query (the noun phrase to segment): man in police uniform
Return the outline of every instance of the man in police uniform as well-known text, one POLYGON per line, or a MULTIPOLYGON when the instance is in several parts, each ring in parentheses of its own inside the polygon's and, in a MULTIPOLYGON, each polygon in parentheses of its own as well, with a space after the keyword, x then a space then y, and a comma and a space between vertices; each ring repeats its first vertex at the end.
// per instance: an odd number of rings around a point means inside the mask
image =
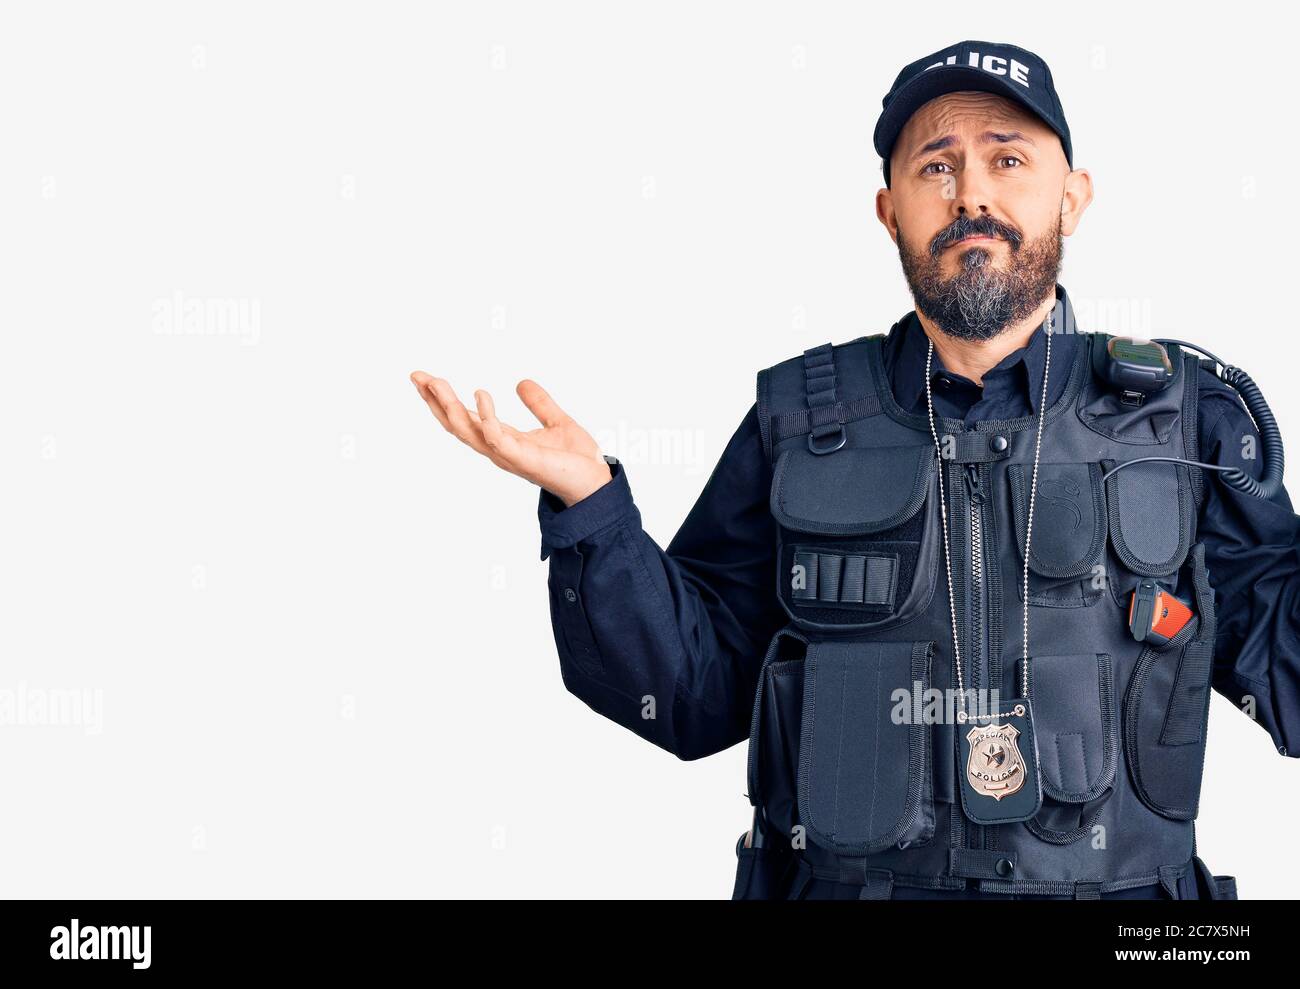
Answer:
POLYGON ((1300 754, 1300 579, 1296 516, 1281 482, 1281 438, 1249 378, 1172 341, 1160 347, 1080 331, 1058 276, 1063 246, 1093 198, 1090 174, 1074 167, 1070 133, 1046 63, 1012 45, 967 40, 906 65, 887 95, 873 138, 885 165, 876 214, 895 242, 916 306, 885 334, 815 348, 758 374, 758 394, 685 523, 665 551, 642 530, 626 472, 532 380, 516 389, 542 427, 525 433, 500 422, 484 390, 469 412, 444 380, 417 371, 411 378, 441 425, 501 468, 540 485, 541 558, 549 559, 552 620, 565 686, 593 709, 687 760, 748 740, 754 827, 739 842, 735 897, 1233 898, 1233 878, 1214 875, 1195 854, 1194 833, 1210 686, 1250 711, 1283 754, 1300 754), (645 697, 656 699, 657 717, 642 718, 645 697))

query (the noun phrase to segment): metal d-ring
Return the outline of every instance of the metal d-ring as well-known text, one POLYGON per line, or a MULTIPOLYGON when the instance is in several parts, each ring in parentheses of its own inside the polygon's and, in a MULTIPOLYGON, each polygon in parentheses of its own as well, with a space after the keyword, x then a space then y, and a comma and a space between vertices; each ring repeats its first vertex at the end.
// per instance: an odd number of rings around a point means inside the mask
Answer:
POLYGON ((847 432, 841 422, 838 426, 838 441, 832 446, 821 446, 817 445, 815 434, 810 431, 808 435, 807 442, 809 450, 815 454, 822 455, 832 453, 840 449, 845 446, 847 439, 847 432))

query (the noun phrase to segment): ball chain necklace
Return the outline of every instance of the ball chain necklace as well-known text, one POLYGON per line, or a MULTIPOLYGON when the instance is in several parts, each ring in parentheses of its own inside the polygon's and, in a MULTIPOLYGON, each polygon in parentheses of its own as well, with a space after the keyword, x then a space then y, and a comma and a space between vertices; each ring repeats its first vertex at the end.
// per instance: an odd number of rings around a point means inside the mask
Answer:
MULTIPOLYGON (((1029 644, 1029 599, 1028 582, 1030 549, 1050 363, 1054 311, 1043 320, 1046 350, 1037 422, 1024 543, 1022 637, 1020 696, 1004 704, 991 702, 984 713, 968 713, 953 588, 949 530, 943 479, 945 460, 936 427, 931 386, 931 372, 934 344, 929 340, 925 369, 925 386, 928 420, 938 462, 938 486, 958 704, 956 719, 960 726, 975 723, 965 735, 958 733, 961 752, 966 769, 961 790, 962 803, 967 816, 978 823, 993 824, 1027 820, 1037 814, 1041 801, 1037 751, 1030 705, 1029 644)), ((972 572, 982 564, 980 560, 972 560, 972 572)))

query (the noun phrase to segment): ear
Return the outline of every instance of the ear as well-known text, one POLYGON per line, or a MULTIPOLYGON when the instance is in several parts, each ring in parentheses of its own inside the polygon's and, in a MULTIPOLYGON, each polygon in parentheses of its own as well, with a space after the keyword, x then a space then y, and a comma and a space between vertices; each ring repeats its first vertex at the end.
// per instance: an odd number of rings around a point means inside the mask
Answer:
POLYGON ((1066 175, 1061 204, 1061 232, 1063 236, 1072 235, 1093 197, 1091 174, 1086 169, 1076 169, 1066 175))
POLYGON ((875 203, 877 217, 887 230, 896 246, 898 241, 898 227, 895 210, 892 200, 892 191, 886 187, 878 190, 875 203))

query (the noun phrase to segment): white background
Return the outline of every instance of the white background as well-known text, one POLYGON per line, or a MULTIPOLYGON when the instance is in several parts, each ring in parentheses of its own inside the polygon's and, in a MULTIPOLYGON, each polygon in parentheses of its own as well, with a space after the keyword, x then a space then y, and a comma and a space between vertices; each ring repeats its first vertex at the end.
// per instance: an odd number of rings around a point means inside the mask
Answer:
MULTIPOLYGON (((885 330, 911 306, 894 247, 872 212, 881 172, 869 140, 882 98, 902 64, 966 37, 1018 43, 1047 58, 1097 198, 1068 246, 1063 276, 1084 329, 1190 337, 1253 372, 1293 447, 1288 487, 1300 492, 1300 403, 1296 399, 1294 25, 1275 5, 1238 3, 1210 18, 1151 4, 994 8, 982 4, 654 3, 6 5, 0 24, 0 454, 7 469, 0 510, 0 687, 14 697, 85 691, 103 701, 95 723, 0 725, 0 873, 5 896, 511 896, 716 897, 730 895, 736 837, 748 826, 743 747, 685 764, 594 714, 561 687, 539 554, 535 488, 492 467, 440 430, 406 379, 417 366, 448 378, 466 401, 486 386, 508 422, 530 426, 513 384, 530 375, 624 460, 648 533, 666 546, 753 399, 754 372, 811 346, 885 330), (181 300, 233 300, 249 317, 241 333, 210 321, 179 333, 181 300)), ((1292 827, 1300 806, 1300 763, 1276 755, 1267 734, 1215 695, 1199 830, 1201 855, 1214 870, 1238 875, 1243 897, 1292 897, 1300 887, 1292 827)))

